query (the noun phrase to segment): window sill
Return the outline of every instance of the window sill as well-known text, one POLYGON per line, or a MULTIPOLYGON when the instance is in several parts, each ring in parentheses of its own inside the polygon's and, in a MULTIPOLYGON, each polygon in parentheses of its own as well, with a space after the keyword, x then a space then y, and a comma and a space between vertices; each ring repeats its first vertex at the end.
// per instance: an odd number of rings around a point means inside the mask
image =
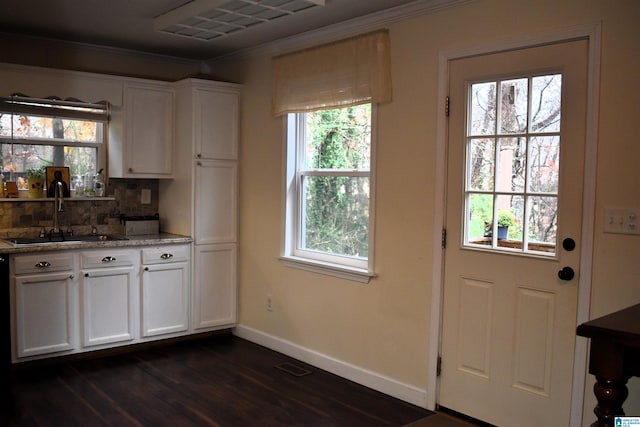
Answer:
POLYGON ((375 274, 362 269, 312 260, 291 256, 281 256, 280 259, 285 266, 312 272, 364 283, 369 283, 370 280, 376 276, 375 274))

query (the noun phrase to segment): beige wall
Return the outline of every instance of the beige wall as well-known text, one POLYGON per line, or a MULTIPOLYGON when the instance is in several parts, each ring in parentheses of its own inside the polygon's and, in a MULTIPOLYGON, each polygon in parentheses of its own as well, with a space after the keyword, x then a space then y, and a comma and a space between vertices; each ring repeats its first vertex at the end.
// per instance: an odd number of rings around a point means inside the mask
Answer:
MULTIPOLYGON (((378 276, 367 285, 285 267, 277 260, 280 252, 283 150, 282 121, 270 115, 270 57, 265 55, 212 65, 218 79, 244 83, 242 103, 240 202, 240 324, 420 389, 426 388, 431 299, 433 270, 441 268, 433 262, 434 215, 440 207, 434 205, 436 136, 438 64, 439 52, 583 24, 602 22, 601 94, 597 175, 596 218, 591 312, 594 317, 640 302, 640 237, 602 233, 603 206, 640 207, 640 144, 638 140, 640 53, 640 2, 634 0, 477 0, 471 4, 389 24, 392 43, 394 101, 379 108, 375 265, 378 276), (273 312, 266 311, 266 294, 273 295, 273 312)), ((2 39, 0 43, 1 61, 172 80, 200 72, 200 63, 93 48, 2 39)), ((640 415, 640 380, 632 379, 626 412, 640 415)), ((586 421, 592 418, 591 378, 587 379, 586 421)))
MULTIPOLYGON (((424 390, 427 380, 427 362, 431 297, 433 269, 441 268, 433 262, 432 241, 440 237, 432 235, 434 212, 434 181, 437 105, 438 53, 447 50, 572 26, 602 22, 601 110, 599 119, 595 241, 593 267, 592 316, 598 316, 640 302, 640 236, 603 234, 603 206, 640 207, 640 144, 638 140, 640 53, 640 2, 633 0, 536 0, 479 0, 468 5, 418 17, 389 25, 392 43, 394 102, 380 107, 378 117, 377 187, 375 267, 378 277, 366 285, 288 268, 277 260, 280 251, 283 150, 283 122, 270 115, 270 58, 266 55, 217 66, 218 74, 238 78, 244 84, 241 135, 241 163, 240 324, 263 332, 424 390), (273 295, 274 311, 266 311, 266 294, 273 295)), ((632 378, 631 393, 626 406, 628 413, 640 414, 640 382, 632 378)), ((586 420, 592 419, 591 377, 587 378, 586 420)))

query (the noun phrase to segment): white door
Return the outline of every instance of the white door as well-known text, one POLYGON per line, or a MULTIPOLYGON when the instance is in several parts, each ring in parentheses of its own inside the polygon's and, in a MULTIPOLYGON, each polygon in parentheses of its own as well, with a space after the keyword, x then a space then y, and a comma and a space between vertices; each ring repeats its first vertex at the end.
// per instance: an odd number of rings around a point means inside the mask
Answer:
POLYGON ((188 317, 189 271, 187 262, 171 262, 166 264, 158 264, 145 266, 141 275, 142 336, 146 337, 178 332, 188 330, 188 317))
POLYGON ((127 86, 125 92, 126 116, 125 120, 126 168, 123 172, 125 177, 155 177, 164 178, 171 177, 173 170, 173 92, 163 84, 143 86, 127 86))
POLYGON ((218 243, 228 243, 237 241, 237 209, 238 203, 237 199, 238 171, 237 162, 233 161, 209 160, 198 160, 196 164, 195 201, 195 243, 198 245, 218 243))
POLYGON ((196 157, 204 159, 225 159, 232 160, 237 159, 238 151, 238 106, 239 102, 238 95, 234 92, 227 92, 215 90, 196 89, 194 93, 194 102, 196 157))
POLYGON ((194 277, 192 293, 192 312, 194 329, 212 328, 218 328, 222 326, 231 326, 237 322, 237 297, 236 293, 237 285, 236 273, 237 267, 237 248, 235 244, 219 244, 217 245, 196 245, 194 249, 194 277))
POLYGON ((133 323, 135 310, 134 287, 134 267, 125 267, 107 268, 82 271, 83 275, 81 279, 82 325, 83 332, 82 345, 86 347, 103 344, 134 340, 135 336, 133 323))
POLYGON ((577 305, 584 156, 587 63, 587 41, 565 43, 461 59, 450 62, 450 106, 448 146, 446 219, 447 239, 445 257, 439 405, 500 426, 565 426, 569 423, 577 305), (500 225, 512 223, 504 236, 500 225))
POLYGON ((15 277, 15 312, 17 347, 17 357, 25 357, 74 349, 74 342, 73 338, 75 317, 74 303, 75 280, 70 272, 54 273, 15 277))

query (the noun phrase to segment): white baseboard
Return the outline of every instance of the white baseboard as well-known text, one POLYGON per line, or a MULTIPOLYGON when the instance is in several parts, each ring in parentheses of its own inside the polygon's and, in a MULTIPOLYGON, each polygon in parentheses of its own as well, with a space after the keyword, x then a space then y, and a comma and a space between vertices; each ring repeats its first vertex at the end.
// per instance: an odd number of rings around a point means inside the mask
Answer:
POLYGON ((246 326, 239 325, 233 329, 233 334, 248 341, 255 343, 331 373, 380 392, 426 409, 426 390, 402 383, 387 377, 317 352, 280 338, 246 326))

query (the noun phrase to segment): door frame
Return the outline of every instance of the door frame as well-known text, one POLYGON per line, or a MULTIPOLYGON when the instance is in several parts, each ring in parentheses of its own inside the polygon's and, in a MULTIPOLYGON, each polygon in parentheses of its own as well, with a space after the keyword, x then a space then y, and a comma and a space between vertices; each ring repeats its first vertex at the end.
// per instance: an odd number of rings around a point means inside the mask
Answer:
MULTIPOLYGON (((598 133, 601 27, 601 23, 591 23, 518 37, 496 40, 463 48, 441 51, 438 60, 438 110, 436 128, 435 183, 434 205, 443 207, 434 211, 433 236, 440 236, 445 225, 446 179, 446 160, 448 137, 448 120, 444 112, 444 108, 449 88, 449 62, 471 56, 497 53, 580 39, 588 40, 588 63, 586 129, 584 174, 584 194, 582 210, 580 268, 576 326, 590 319, 593 244, 594 236, 596 184, 596 168, 598 133)), ((426 409, 435 410, 438 397, 437 382, 438 358, 440 350, 442 327, 442 312, 444 277, 444 253, 440 239, 433 238, 434 266, 432 280, 432 285, 426 392, 426 409)), ((570 427, 581 427, 582 421, 587 371, 588 339, 576 337, 574 357, 571 404, 570 427)), ((457 103, 453 108, 461 108, 462 103, 457 103)))

